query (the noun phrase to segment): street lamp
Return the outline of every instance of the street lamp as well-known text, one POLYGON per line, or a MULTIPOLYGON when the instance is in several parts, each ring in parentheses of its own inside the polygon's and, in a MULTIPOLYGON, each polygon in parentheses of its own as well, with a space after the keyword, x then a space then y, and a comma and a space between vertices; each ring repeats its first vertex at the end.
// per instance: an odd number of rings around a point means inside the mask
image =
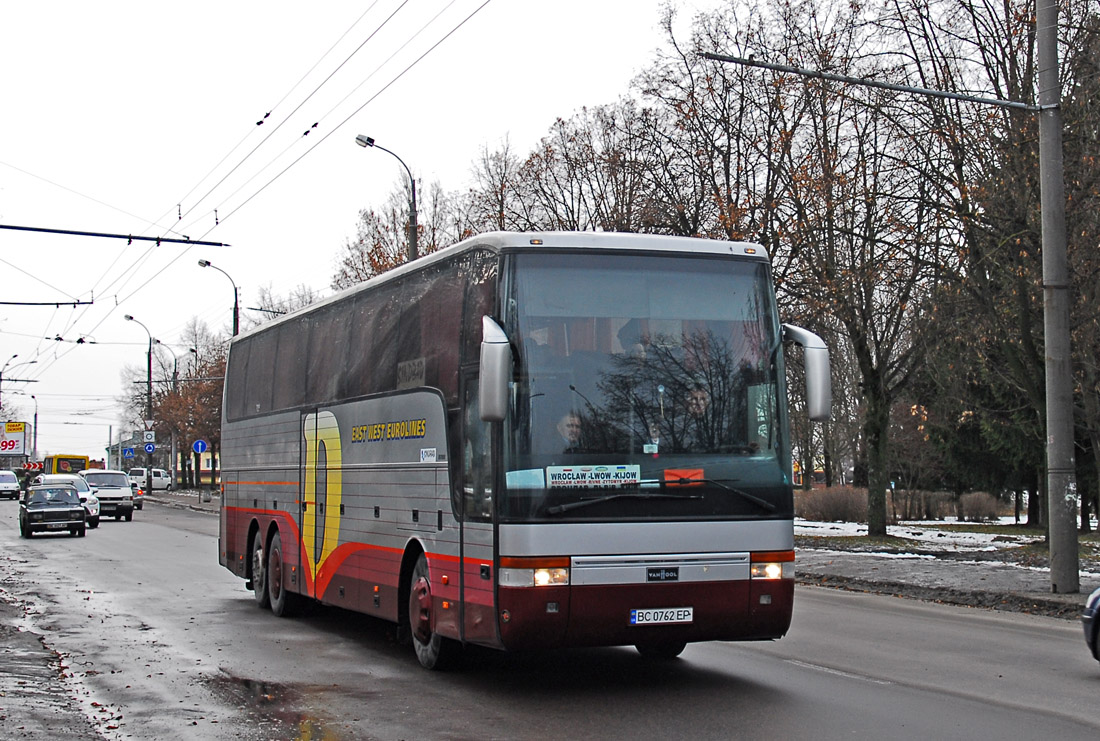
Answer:
POLYGON ((36 396, 32 394, 31 397, 34 402, 35 406, 33 426, 32 437, 32 459, 37 462, 37 440, 38 424, 37 420, 38 416, 38 405, 36 396))
POLYGON ((232 333, 234 337, 239 333, 239 305, 238 288, 236 283, 228 273, 214 265, 209 261, 201 258, 198 262, 199 267, 210 267, 224 274, 231 282, 234 292, 233 319, 233 324, 232 333))
MULTIPOLYGON (((171 478, 174 487, 178 484, 177 475, 177 461, 178 457, 176 431, 173 424, 171 444, 171 464, 170 468, 171 478)), ((178 357, 171 347, 158 339, 154 341, 159 345, 169 350, 173 357, 173 375, 172 390, 174 395, 178 393, 179 389, 178 370, 178 357)))
MULTIPOLYGON (((131 315, 124 315, 125 320, 135 322, 147 332, 148 338, 147 365, 147 392, 146 425, 151 424, 153 418, 152 413, 152 362, 153 340, 151 333, 144 324, 131 315)), ((152 452, 146 452, 146 492, 151 492, 151 482, 152 452)))
POLYGON ((418 235, 415 179, 406 163, 395 153, 375 143, 373 138, 363 135, 356 135, 356 143, 362 147, 373 147, 388 153, 395 157, 405 169, 409 177, 411 193, 408 238, 408 261, 411 262, 418 258, 418 235))
MULTIPOLYGON (((11 364, 13 360, 18 357, 18 353, 11 356, 4 364, 3 368, 0 368, 0 406, 2 406, 2 391, 3 375, 11 364)), ((37 360, 26 361, 26 362, 17 364, 15 367, 20 367, 25 365, 36 364, 37 360)))

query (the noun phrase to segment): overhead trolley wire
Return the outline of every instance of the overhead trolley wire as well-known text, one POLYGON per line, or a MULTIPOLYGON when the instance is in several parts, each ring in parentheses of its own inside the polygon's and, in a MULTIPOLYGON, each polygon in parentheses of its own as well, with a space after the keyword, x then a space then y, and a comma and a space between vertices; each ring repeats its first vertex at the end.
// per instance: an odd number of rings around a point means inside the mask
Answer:
MULTIPOLYGON (((331 72, 288 114, 281 120, 275 128, 270 130, 260 142, 250 151, 185 212, 181 213, 180 220, 188 215, 204 201, 223 183, 251 158, 253 154, 276 134, 289 119, 296 113, 342 68, 370 41, 386 26, 410 0, 404 0, 374 31, 331 72)), ((286 99, 332 50, 377 4, 376 0, 352 25, 295 85, 288 92, 280 102, 286 99)), ((265 119, 261 119, 256 125, 262 124, 265 119)), ((221 162, 211 172, 217 169, 221 162)), ((203 215, 209 215, 209 211, 203 215)))
POLYGON ((299 162, 312 152, 330 136, 338 131, 356 115, 388 89, 455 33, 487 5, 492 0, 485 0, 479 6, 423 53, 401 71, 390 81, 321 138, 305 152, 294 160, 260 188, 227 214, 221 217, 218 224, 209 228, 201 237, 206 236, 242 208, 259 195, 299 162))
MULTIPOLYGON (((417 38, 443 14, 459 0, 452 0, 381 63, 360 83, 318 119, 318 122, 326 120, 330 115, 360 89, 411 43, 417 38)), ((277 155, 235 190, 223 198, 221 202, 223 204, 231 199, 262 174, 288 152, 299 144, 302 138, 319 124, 315 123, 302 136, 292 141, 277 155)))

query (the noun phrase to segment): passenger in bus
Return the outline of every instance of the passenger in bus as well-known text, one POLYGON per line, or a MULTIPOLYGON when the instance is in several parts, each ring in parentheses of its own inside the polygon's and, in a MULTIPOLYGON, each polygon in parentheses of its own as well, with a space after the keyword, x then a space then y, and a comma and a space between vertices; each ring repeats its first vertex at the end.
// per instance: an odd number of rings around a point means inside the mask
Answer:
POLYGON ((561 417, 556 427, 559 438, 559 444, 561 452, 568 453, 582 452, 581 443, 581 436, 582 428, 580 415, 575 412, 571 411, 561 417))

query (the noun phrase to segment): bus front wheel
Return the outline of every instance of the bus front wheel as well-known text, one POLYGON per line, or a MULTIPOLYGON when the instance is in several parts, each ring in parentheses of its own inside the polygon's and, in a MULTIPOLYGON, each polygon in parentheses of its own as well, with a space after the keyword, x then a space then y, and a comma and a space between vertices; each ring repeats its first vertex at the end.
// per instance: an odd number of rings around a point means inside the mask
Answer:
POLYGON ((432 630, 432 615, 433 605, 427 560, 425 554, 421 553, 411 573, 408 610, 409 628, 413 644, 419 663, 427 669, 442 669, 449 663, 457 647, 432 630))

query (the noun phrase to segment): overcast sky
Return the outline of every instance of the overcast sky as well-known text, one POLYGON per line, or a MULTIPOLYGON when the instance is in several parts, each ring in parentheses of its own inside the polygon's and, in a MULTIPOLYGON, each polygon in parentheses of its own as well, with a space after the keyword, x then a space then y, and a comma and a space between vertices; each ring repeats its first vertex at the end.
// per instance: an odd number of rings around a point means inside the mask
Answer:
MULTIPOLYGON (((301 283, 327 294, 340 249, 354 233, 359 209, 380 206, 405 175, 398 162, 383 152, 356 147, 354 137, 364 132, 404 159, 424 188, 437 180, 449 192, 467 187, 471 165, 483 148, 496 149, 507 137, 517 152, 526 153, 547 133, 555 118, 620 98, 663 40, 658 26, 661 0, 390 0, 312 3, 195 1, 179 3, 71 1, 6 4, 0 32, 0 61, 4 82, 4 114, 0 119, 0 224, 105 233, 179 237, 227 243, 230 247, 183 246, 0 230, 1 301, 90 302, 87 306, 0 307, 0 366, 9 363, 2 389, 4 404, 18 406, 16 421, 31 421, 38 398, 38 454, 69 452, 101 457, 110 432, 119 435, 123 368, 145 369, 146 331, 122 317, 130 313, 179 356, 183 376, 189 352, 180 335, 192 316, 227 332, 231 319, 232 285, 224 275, 196 264, 203 257, 226 271, 240 288, 242 307, 254 306, 260 285, 284 295, 301 283)), ((695 10, 720 5, 720 0, 676 0, 684 30, 695 10)))

